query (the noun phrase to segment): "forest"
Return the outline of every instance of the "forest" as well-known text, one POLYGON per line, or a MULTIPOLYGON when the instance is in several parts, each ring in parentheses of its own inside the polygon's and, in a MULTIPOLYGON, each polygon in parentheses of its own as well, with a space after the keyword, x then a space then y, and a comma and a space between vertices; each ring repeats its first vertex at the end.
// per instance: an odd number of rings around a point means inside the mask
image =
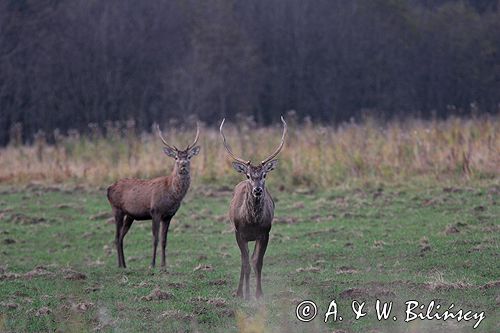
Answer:
POLYGON ((111 121, 133 121, 138 130, 149 130, 154 122, 166 125, 190 116, 211 125, 226 117, 233 118, 238 114, 264 125, 279 121, 279 115, 294 110, 299 118, 331 125, 373 117, 379 119, 425 118, 429 119, 486 114, 498 114, 500 99, 500 13, 498 0, 459 1, 447 0, 325 0, 311 1, 289 0, 215 0, 211 1, 177 0, 134 1, 130 0, 91 1, 87 0, 0 0, 0 145, 5 145, 17 134, 25 142, 33 142, 36 133, 42 130, 53 143, 55 133, 66 133, 73 128, 84 133, 111 121))

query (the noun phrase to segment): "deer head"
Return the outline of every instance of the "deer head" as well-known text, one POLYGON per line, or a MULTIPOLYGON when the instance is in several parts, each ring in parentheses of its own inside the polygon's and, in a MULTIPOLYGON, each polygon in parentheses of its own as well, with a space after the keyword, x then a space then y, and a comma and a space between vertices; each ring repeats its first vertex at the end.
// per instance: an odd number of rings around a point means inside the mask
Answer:
POLYGON ((156 126, 159 136, 165 145, 164 152, 166 155, 175 159, 175 163, 174 172, 183 175, 189 175, 190 171, 190 159, 198 154, 200 150, 200 146, 195 146, 198 140, 199 136, 199 125, 197 122, 197 129, 195 138, 193 143, 187 146, 187 148, 183 150, 177 148, 177 147, 169 145, 162 133, 162 132, 157 124, 156 126))
POLYGON ((283 147, 285 138, 287 131, 287 125, 282 116, 281 120, 283 124, 283 132, 280 144, 275 151, 258 165, 252 164, 250 160, 246 161, 234 155, 226 140, 223 130, 225 120, 224 118, 220 126, 220 132, 223 139, 224 146, 229 155, 235 160, 232 164, 234 169, 238 172, 244 174, 247 178, 252 188, 252 194, 255 198, 259 198, 263 195, 265 187, 265 181, 267 173, 268 173, 276 168, 278 160, 274 159, 279 153, 283 147))

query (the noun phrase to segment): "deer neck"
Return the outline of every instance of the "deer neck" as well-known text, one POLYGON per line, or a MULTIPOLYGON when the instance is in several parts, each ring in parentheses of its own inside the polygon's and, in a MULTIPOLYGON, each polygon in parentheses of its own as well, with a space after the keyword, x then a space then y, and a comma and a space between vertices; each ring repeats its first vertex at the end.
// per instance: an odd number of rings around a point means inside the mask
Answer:
POLYGON ((245 201, 246 203, 246 208, 250 216, 252 221, 257 222, 259 222, 262 218, 265 199, 265 194, 266 196, 265 190, 261 197, 257 198, 252 195, 251 192, 251 188, 248 192, 247 190, 247 196, 245 201))
POLYGON ((185 175, 179 174, 175 168, 174 169, 170 177, 171 180, 170 185, 172 192, 175 196, 177 198, 181 199, 184 197, 188 190, 190 185, 190 177, 189 173, 185 175))

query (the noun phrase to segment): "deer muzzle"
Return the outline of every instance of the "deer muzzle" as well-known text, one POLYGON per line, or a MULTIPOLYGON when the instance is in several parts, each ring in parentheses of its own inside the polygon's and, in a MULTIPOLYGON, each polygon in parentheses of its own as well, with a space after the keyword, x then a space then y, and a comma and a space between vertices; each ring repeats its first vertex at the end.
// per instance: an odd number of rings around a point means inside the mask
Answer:
POLYGON ((261 187, 255 187, 252 189, 252 193, 254 197, 258 198, 262 196, 263 192, 263 188, 261 187))

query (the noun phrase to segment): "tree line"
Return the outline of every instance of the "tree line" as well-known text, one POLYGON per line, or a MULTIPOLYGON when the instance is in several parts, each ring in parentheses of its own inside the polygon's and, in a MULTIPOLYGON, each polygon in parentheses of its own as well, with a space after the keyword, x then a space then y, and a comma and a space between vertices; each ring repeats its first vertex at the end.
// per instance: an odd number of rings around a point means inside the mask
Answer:
POLYGON ((70 129, 87 130, 90 123, 102 124, 107 121, 134 120, 139 129, 149 129, 153 122, 162 123, 192 115, 208 123, 237 114, 253 117, 257 123, 265 124, 279 120, 279 114, 294 109, 299 117, 309 117, 315 121, 334 123, 362 117, 367 114, 385 118, 422 117, 445 117, 452 114, 498 113, 500 98, 500 8, 498 0, 349 0, 252 0, 152 0, 146 1, 124 0, 91 1, 87 0, 0 0, 0 145, 8 142, 10 129, 16 124, 22 124, 24 139, 30 141, 38 129, 50 133, 57 128, 64 132, 70 129))

